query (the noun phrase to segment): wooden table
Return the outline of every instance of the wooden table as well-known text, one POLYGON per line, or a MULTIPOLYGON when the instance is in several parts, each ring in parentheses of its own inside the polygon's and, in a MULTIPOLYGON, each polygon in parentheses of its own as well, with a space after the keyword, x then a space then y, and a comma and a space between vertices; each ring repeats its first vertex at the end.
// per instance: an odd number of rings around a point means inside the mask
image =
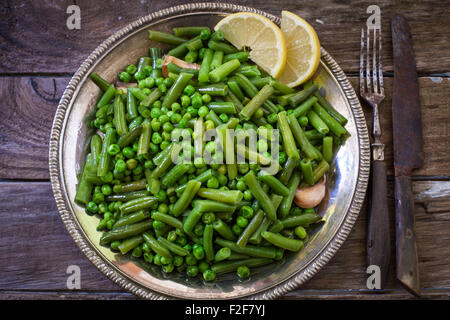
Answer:
MULTIPOLYGON (((69 30, 66 26, 67 8, 73 1, 10 1, 0 4, 0 231, 0 299, 85 299, 132 299, 136 298, 109 280, 86 259, 73 242, 60 219, 54 201, 49 181, 48 162, 48 146, 50 130, 56 107, 65 87, 80 64, 96 46, 113 33, 141 16, 180 3, 176 0, 128 1, 113 2, 77 0, 76 4, 81 8, 81 30, 69 30), (69 290, 66 285, 67 277, 66 270, 69 265, 78 265, 81 270, 81 290, 69 290)), ((386 145, 389 180, 389 206, 391 210, 391 227, 393 223, 391 99, 393 70, 390 19, 395 11, 403 13, 409 20, 413 36, 420 84, 425 156, 425 166, 414 173, 414 192, 416 204, 416 228, 420 261, 421 286, 424 298, 448 298, 450 291, 450 32, 448 2, 444 1, 376 1, 381 8, 383 35, 383 58, 387 96, 381 108, 383 141, 386 145)), ((317 31, 322 45, 340 64, 358 91, 359 50, 361 27, 368 17, 366 9, 373 1, 289 1, 261 1, 251 0, 244 3, 277 15, 281 8, 295 12, 307 19, 317 31)), ((288 294, 284 299, 408 299, 412 298, 395 279, 392 267, 386 289, 377 294, 366 288, 365 247, 367 212, 364 208, 348 239, 329 264, 310 281, 299 289, 288 294)), ((371 121, 370 109, 364 106, 369 125, 371 121)))

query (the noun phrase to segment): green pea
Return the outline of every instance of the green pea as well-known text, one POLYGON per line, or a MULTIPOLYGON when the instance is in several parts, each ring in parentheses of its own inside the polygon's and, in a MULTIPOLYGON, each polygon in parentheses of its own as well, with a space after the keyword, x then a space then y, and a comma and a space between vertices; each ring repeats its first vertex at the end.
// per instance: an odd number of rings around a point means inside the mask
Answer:
POLYGON ((110 244, 111 249, 116 250, 118 250, 119 245, 120 247, 121 241, 115 240, 117 241, 112 241, 110 244))
POLYGON ((157 254, 155 255, 154 256, 153 263, 156 265, 160 266, 162 265, 161 260, 162 256, 158 254, 157 254))
POLYGON ((192 253, 197 260, 201 260, 205 257, 205 253, 204 248, 200 245, 195 246, 194 244, 193 252, 192 253))
POLYGON ((97 204, 98 204, 104 201, 104 194, 100 192, 101 193, 94 193, 93 198, 92 200, 97 204))
POLYGON ((254 213, 254 209, 248 206, 242 206, 239 212, 241 216, 247 219, 251 219, 253 217, 254 213))
POLYGON ((155 219, 152 223, 152 225, 155 231, 156 230, 160 230, 164 228, 165 228, 166 224, 164 222, 156 220, 155 219))
POLYGON ((208 269, 203 272, 203 276, 204 280, 210 282, 210 281, 214 281, 216 276, 215 272, 212 270, 208 269))
POLYGON ((228 180, 227 176, 226 176, 223 174, 219 174, 219 176, 217 178, 219 182, 220 187, 221 186, 225 186, 228 182, 228 180))
POLYGON ((114 156, 115 155, 119 153, 120 152, 120 148, 119 145, 115 144, 111 144, 108 148, 108 152, 109 154, 114 156))
POLYGON ((138 246, 134 248, 132 252, 132 256, 137 258, 142 256, 142 251, 141 247, 138 246))
POLYGON ((106 185, 102 185, 101 190, 102 194, 106 195, 106 196, 111 194, 112 193, 112 189, 110 185, 104 184, 106 185))
POLYGON ((92 201, 91 201, 87 204, 86 208, 89 212, 94 213, 96 213, 98 211, 98 207, 96 203, 92 201))
POLYGON ((206 116, 209 112, 209 111, 208 107, 204 106, 201 106, 198 111, 198 115, 201 117, 206 117, 206 116))
POLYGON ((212 177, 210 178, 209 178, 207 182, 207 186, 208 188, 212 188, 217 189, 219 186, 219 182, 217 178, 216 177, 212 177))
POLYGON ((155 144, 160 144, 162 141, 163 140, 161 136, 158 132, 154 132, 152 135, 152 142, 155 144))
POLYGON ((173 265, 177 267, 181 266, 184 262, 184 258, 180 256, 179 257, 178 255, 174 257, 173 260, 173 265))
POLYGON ((267 116, 267 121, 272 124, 276 123, 277 121, 277 113, 272 113, 267 116))
POLYGON ((237 269, 237 274, 241 279, 245 279, 250 277, 250 269, 246 266, 239 266, 237 269))
POLYGON ((167 236, 167 240, 172 241, 170 242, 174 242, 176 240, 177 236, 174 230, 173 230, 169 232, 167 236))
POLYGON ((194 234, 198 236, 202 236, 203 234, 204 227, 203 224, 199 223, 194 227, 194 234))
POLYGON ((236 221, 236 225, 237 225, 242 228, 245 228, 248 224, 248 219, 242 216, 238 216, 240 217, 237 217, 236 221))
POLYGON ((186 108, 190 105, 191 101, 190 97, 186 95, 182 95, 180 99, 181 101, 181 105, 185 108, 186 108))
POLYGON ((202 98, 203 103, 208 103, 212 101, 212 97, 208 94, 203 94, 201 98, 202 98))
POLYGON ((203 275, 203 272, 209 269, 209 264, 205 261, 201 261, 198 265, 199 270, 203 275))
POLYGON ((131 75, 127 72, 121 72, 119 75, 119 79, 123 82, 127 83, 131 81, 131 75))
POLYGON ((236 185, 236 188, 241 191, 245 191, 247 188, 246 184, 245 183, 241 178, 240 181, 239 179, 236 185))
POLYGON ((219 116, 219 118, 223 121, 221 122, 225 123, 229 121, 229 116, 227 114, 223 113, 222 112, 219 116))
POLYGON ((186 264, 190 266, 198 264, 197 263, 197 259, 191 254, 190 254, 186 256, 185 259, 186 264))
POLYGON ((135 65, 131 64, 127 66, 125 70, 125 71, 131 75, 134 75, 135 72, 136 74, 137 68, 135 65))
POLYGON ((190 85, 187 85, 183 91, 186 95, 190 96, 194 94, 195 93, 195 89, 192 85, 188 84, 190 85))
POLYGON ((134 158, 135 154, 135 150, 134 152, 133 148, 129 147, 125 147, 122 151, 122 152, 124 156, 124 157, 129 159, 134 158))
POLYGON ((167 265, 171 263, 172 263, 173 259, 172 257, 166 257, 162 256, 161 258, 161 262, 163 265, 167 265))
POLYGON ((242 229, 239 225, 235 224, 232 226, 232 230, 235 235, 240 235, 242 233, 242 229))
POLYGON ((206 224, 212 224, 215 220, 215 214, 211 212, 209 213, 204 213, 202 216, 202 222, 206 224))
POLYGON ((294 230, 294 231, 298 238, 303 239, 305 239, 307 235, 307 233, 303 226, 297 226, 294 230))
POLYGON ((199 271, 199 268, 195 265, 192 265, 188 266, 186 270, 186 274, 190 277, 194 277, 198 275, 199 271))
POLYGON ((145 261, 149 263, 152 263, 154 259, 154 255, 153 254, 149 252, 145 252, 143 256, 145 261))
POLYGON ((243 198, 247 201, 249 201, 253 199, 253 195, 250 190, 245 190, 243 194, 243 198))
POLYGON ((103 202, 99 204, 98 207, 98 212, 102 214, 103 213, 107 212, 108 208, 107 204, 105 203, 107 202, 103 202))

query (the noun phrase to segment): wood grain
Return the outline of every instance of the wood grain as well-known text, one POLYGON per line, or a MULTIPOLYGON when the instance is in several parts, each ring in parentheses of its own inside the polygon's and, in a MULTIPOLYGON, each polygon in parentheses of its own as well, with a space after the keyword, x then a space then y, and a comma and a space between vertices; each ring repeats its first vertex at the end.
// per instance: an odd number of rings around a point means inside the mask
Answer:
MULTIPOLYGON (((37 2, 16 0, 1 2, 0 7, 0 73, 8 74, 27 73, 73 73, 87 56, 102 42, 115 32, 142 16, 170 6, 180 4, 180 0, 126 1, 117 1, 113 3, 105 0, 98 1, 80 0, 75 1, 81 10, 81 30, 69 30, 66 26, 66 8, 75 3, 69 0, 59 1, 44 0, 37 2)), ((337 61, 346 72, 358 72, 361 27, 369 16, 366 12, 366 8, 373 3, 361 0, 336 2, 332 0, 317 1, 307 0, 300 3, 287 0, 264 2, 255 0, 241 1, 222 0, 221 2, 235 3, 257 8, 279 16, 281 8, 298 14, 308 20, 317 31, 322 45, 337 61)), ((450 68, 450 24, 448 18, 448 3, 444 1, 392 1, 384 0, 375 2, 381 9, 383 37, 383 56, 384 70, 389 72, 393 70, 392 65, 390 19, 394 12, 400 12, 407 17, 411 27, 417 63, 418 71, 423 74, 448 72, 450 68)))
MULTIPOLYGON (((0 109, 0 164, 0 179, 17 179, 28 180, 49 178, 48 169, 48 147, 51 125, 58 102, 69 79, 58 77, 5 77, 0 79, 0 98, 6 103, 0 109)), ((450 159, 447 154, 450 147, 450 81, 446 78, 434 78, 424 77, 419 79, 421 100, 425 158, 423 168, 413 172, 417 176, 428 176, 449 175, 450 169, 450 159)), ((381 124, 383 132, 382 140, 386 147, 385 152, 388 174, 393 174, 392 159, 392 122, 391 107, 392 78, 385 78, 386 98, 381 106, 381 124)), ((371 125, 371 109, 363 105, 368 124, 371 125)), ((357 92, 359 78, 349 77, 357 92)))
MULTIPOLYGON (((84 292, 108 292, 105 298, 112 292, 122 292, 122 290, 97 270, 81 253, 65 229, 56 210, 49 182, 0 182, 0 201, 4 204, 0 209, 0 225, 4 226, 0 246, 0 256, 9 258, 0 260, 0 297, 13 295, 9 291, 67 291, 66 282, 68 276, 66 272, 68 265, 78 265, 81 270, 81 290, 77 294, 84 292)), ((330 263, 311 280, 298 290, 289 294, 287 298, 298 297, 305 298, 309 294, 315 297, 333 295, 340 297, 357 292, 370 298, 370 291, 366 289, 365 242, 367 222, 366 211, 363 211, 349 237, 330 263)), ((423 206, 417 203, 416 208, 416 229, 419 250, 421 281, 425 296, 432 296, 437 289, 444 290, 450 288, 450 246, 436 246, 436 238, 441 243, 448 243, 450 239, 450 220, 435 219, 435 214, 428 214, 423 206)), ((400 296, 407 295, 394 278, 393 270, 391 270, 387 282, 385 293, 390 295, 393 291, 400 296)), ((424 189, 439 190, 440 181, 427 182, 423 181, 414 181, 414 188, 416 192, 424 189)), ((429 194, 428 199, 446 202, 450 200, 450 195, 442 196, 438 193, 429 194)), ((393 196, 391 191, 388 199, 391 212, 391 227, 393 224, 393 196)), ((421 194, 415 194, 416 199, 425 200, 421 194)), ((394 240, 394 231, 393 226, 390 232, 394 240)), ((392 191, 392 182, 388 187, 392 191)))

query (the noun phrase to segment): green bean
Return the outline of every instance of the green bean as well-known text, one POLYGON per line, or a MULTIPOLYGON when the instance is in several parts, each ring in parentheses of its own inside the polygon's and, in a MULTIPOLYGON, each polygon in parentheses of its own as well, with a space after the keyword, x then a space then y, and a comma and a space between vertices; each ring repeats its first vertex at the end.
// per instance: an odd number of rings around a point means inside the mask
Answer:
POLYGON ((311 141, 312 140, 321 140, 324 136, 323 134, 314 129, 310 130, 304 131, 304 133, 307 139, 311 141))
POLYGON ((141 134, 143 129, 142 126, 136 126, 127 133, 125 135, 121 136, 117 142, 117 143, 121 149, 128 145, 135 141, 141 134))
POLYGON ((102 147, 102 151, 99 158, 97 173, 98 176, 101 177, 105 176, 107 174, 111 160, 111 156, 108 151, 109 146, 115 141, 115 136, 116 132, 113 128, 109 127, 108 127, 105 134, 102 147))
POLYGON ((85 205, 87 205, 91 198, 92 191, 93 187, 92 183, 88 181, 87 176, 91 173, 96 174, 96 169, 95 165, 96 161, 92 153, 87 156, 87 157, 79 183, 77 187, 75 198, 76 201, 85 205))
POLYGON ((325 175, 329 168, 329 164, 324 160, 322 160, 317 166, 314 170, 314 183, 316 183, 325 175))
POLYGON ((168 52, 168 55, 180 58, 181 57, 187 53, 188 51, 187 45, 192 42, 198 40, 196 39, 201 39, 200 36, 200 35, 197 36, 183 43, 172 49, 168 52))
POLYGON ((296 118, 298 118, 307 114, 313 105, 316 103, 317 99, 315 96, 312 96, 306 100, 293 110, 292 113, 296 118))
POLYGON ((196 208, 201 212, 212 212, 216 213, 217 212, 232 213, 236 210, 236 206, 228 204, 216 202, 217 201, 207 200, 195 200, 194 203, 194 208, 196 208))
POLYGON ((234 147, 234 140, 230 132, 225 125, 221 125, 216 128, 217 133, 219 136, 219 140, 223 150, 223 155, 224 153, 227 166, 227 170, 228 178, 231 180, 237 177, 238 173, 237 165, 235 156, 234 147))
POLYGON ((177 217, 178 216, 185 211, 198 191, 201 185, 200 181, 190 180, 187 184, 186 188, 180 198, 178 199, 173 208, 172 214, 177 217))
MULTIPOLYGON (((212 177, 214 176, 214 171, 213 173, 212 169, 208 169, 193 179, 194 180, 203 183, 207 181, 212 177)), ((185 189, 187 185, 187 183, 184 184, 179 186, 175 188, 177 195, 181 195, 182 193, 185 189)))
POLYGON ((318 221, 322 220, 322 218, 319 214, 315 213, 303 213, 303 214, 295 216, 290 216, 285 218, 281 220, 282 223, 284 228, 291 228, 299 226, 307 227, 311 224, 317 223, 318 221))
POLYGON ((230 118, 228 122, 224 125, 229 129, 235 129, 239 123, 239 119, 235 118, 230 118))
POLYGON ((261 107, 268 98, 274 93, 274 89, 273 87, 269 85, 265 85, 250 101, 239 114, 244 119, 248 121, 256 111, 259 107, 261 107))
POLYGON ((266 85, 272 84, 271 83, 272 79, 270 76, 266 77, 254 76, 256 77, 249 77, 249 79, 256 88, 260 89, 266 85))
POLYGON ((101 153, 102 149, 102 141, 99 135, 98 134, 94 134, 91 139, 90 145, 91 153, 96 163, 98 157, 101 153))
POLYGON ((136 191, 130 191, 132 192, 113 194, 105 197, 105 201, 108 202, 114 202, 119 201, 124 202, 135 199, 143 197, 149 195, 147 190, 140 190, 136 191))
POLYGON ((110 101, 114 98, 115 94, 116 91, 114 86, 112 85, 110 85, 106 91, 104 93, 100 99, 97 104, 97 108, 101 108, 105 106, 110 103, 110 101))
POLYGON ((280 96, 277 97, 276 100, 278 104, 284 107, 285 106, 289 103, 288 98, 294 95, 296 93, 290 93, 292 94, 288 94, 280 96))
POLYGON ((228 259, 231 255, 231 251, 229 248, 225 247, 226 248, 222 248, 216 252, 214 259, 214 262, 219 262, 228 259))
POLYGON ((244 107, 240 100, 235 95, 231 90, 229 90, 225 98, 226 101, 233 103, 237 112, 240 112, 244 107))
POLYGON ((238 155, 247 159, 251 162, 249 163, 255 162, 262 165, 270 165, 272 161, 272 159, 266 156, 265 155, 249 149, 246 145, 245 147, 238 147, 236 151, 238 155))
POLYGON ((202 48, 203 48, 203 43, 201 39, 196 39, 192 41, 191 41, 186 45, 187 49, 191 52, 196 52, 202 48))
POLYGON ((284 227, 282 222, 280 221, 282 220, 276 220, 276 221, 272 223, 269 229, 270 232, 277 233, 283 230, 284 227))
POLYGON ((187 27, 177 27, 172 29, 173 32, 175 36, 180 37, 191 37, 199 35, 203 30, 207 30, 210 31, 210 28, 205 26, 189 26, 187 27))
POLYGON ((126 98, 127 104, 126 104, 128 119, 131 121, 139 116, 138 110, 137 109, 136 102, 135 98, 130 89, 129 87, 127 90, 127 93, 126 98))
POLYGON ((275 79, 272 78, 270 84, 283 95, 296 93, 296 90, 282 83, 281 83, 275 79))
POLYGON ((283 139, 283 143, 287 156, 295 160, 299 159, 300 157, 294 138, 293 134, 290 128, 286 112, 284 111, 283 111, 277 114, 278 123, 283 139))
POLYGON ((260 209, 253 217, 252 219, 242 233, 236 243, 237 245, 241 247, 245 247, 250 238, 255 232, 258 228, 262 222, 264 217, 264 212, 260 209))
POLYGON ((143 72, 144 68, 151 65, 151 58, 146 56, 139 58, 137 69, 137 72, 143 72))
POLYGON ((222 97, 226 96, 228 92, 228 88, 226 84, 222 83, 216 83, 218 84, 213 84, 202 86, 198 88, 197 87, 197 91, 203 94, 208 94, 211 96, 222 96, 222 97))
POLYGON ((237 52, 237 49, 233 46, 223 42, 213 41, 215 40, 210 40, 208 43, 208 47, 213 50, 216 51, 223 51, 225 55, 226 54, 229 54, 237 52))
POLYGON ((288 158, 284 166, 284 167, 279 176, 279 180, 282 184, 286 185, 288 182, 294 170, 297 166, 298 161, 291 158, 288 158))
POLYGON ((243 198, 243 194, 241 191, 237 190, 223 190, 207 188, 200 188, 197 194, 201 197, 207 199, 226 203, 233 204, 239 203, 243 198))
POLYGON ((261 76, 261 72, 260 71, 256 65, 243 65, 234 71, 236 72, 234 73, 238 73, 242 74, 247 77, 252 77, 261 76))
POLYGON ((329 164, 332 160, 333 152, 333 138, 332 136, 328 136, 323 138, 322 148, 322 152, 324 160, 328 162, 329 164))
POLYGON ((213 111, 220 114, 222 113, 229 114, 234 114, 236 113, 236 109, 233 103, 231 102, 212 102, 208 104, 208 108, 213 111))
POLYGON ((142 92, 139 88, 131 87, 126 90, 130 90, 134 97, 141 101, 145 100, 147 97, 147 95, 142 92))
POLYGON ((117 192, 121 193, 122 192, 130 192, 134 191, 143 190, 146 188, 146 181, 145 179, 141 179, 141 180, 132 181, 130 182, 118 185, 114 188, 117 188, 117 192))
POLYGON ((172 165, 173 164, 172 159, 172 153, 170 149, 167 153, 165 153, 163 158, 161 158, 159 164, 154 163, 158 166, 153 170, 152 174, 152 178, 157 179, 163 176, 169 169, 172 165))
POLYGON ((151 127, 150 122, 147 118, 142 124, 142 131, 139 139, 138 146, 137 155, 143 155, 148 153, 150 143, 151 135, 151 127))
POLYGON ((191 165, 189 164, 180 163, 175 166, 163 177, 161 181, 162 183, 165 187, 169 187, 175 184, 177 181, 179 179, 190 169, 191 165))
POLYGON ((118 247, 118 248, 123 255, 138 246, 142 243, 144 242, 144 238, 140 235, 124 240, 118 247))
POLYGON ((179 45, 186 42, 188 40, 167 33, 151 30, 149 30, 149 38, 150 40, 169 44, 175 45, 179 45))
POLYGON ((209 72, 209 77, 210 81, 215 82, 219 82, 221 81, 232 72, 241 65, 238 59, 233 59, 223 64, 209 72))
MULTIPOLYGON (((266 217, 268 216, 264 216, 263 220, 256 230, 255 231, 251 236, 249 240, 250 243, 255 244, 260 244, 261 240, 261 233, 262 231, 266 231, 272 222, 271 220, 266 217)), ((271 196, 271 201, 274 206, 275 210, 277 210, 283 198, 282 196, 275 194, 271 196)))
POLYGON ((283 196, 288 196, 289 194, 289 189, 280 181, 275 177, 273 175, 267 174, 263 174, 262 170, 261 173, 258 177, 258 178, 269 186, 274 192, 283 196))
POLYGON ((229 247, 232 251, 243 254, 253 257, 257 257, 273 259, 278 260, 282 257, 283 251, 277 248, 273 247, 263 247, 248 245, 244 247, 240 247, 235 243, 231 241, 225 240, 220 238, 216 238, 215 243, 223 247, 229 247))
MULTIPOLYGON (((250 98, 253 98, 258 92, 258 90, 251 82, 246 76, 240 73, 238 73, 234 75, 233 80, 234 78, 240 87, 240 88, 244 90, 250 98)), ((277 112, 278 112, 278 108, 269 100, 266 100, 263 105, 265 109, 272 113, 277 112)), ((243 102, 243 104, 247 104, 245 103, 243 102)))
POLYGON ((306 154, 308 158, 320 160, 322 157, 320 152, 311 144, 307 138, 296 117, 292 114, 288 116, 289 124, 290 127, 294 136, 302 151, 306 154))
POLYGON ((213 110, 210 110, 208 114, 205 118, 207 119, 205 120, 209 120, 213 121, 214 125, 217 127, 222 124, 223 124, 221 120, 213 110))
POLYGON ((177 255, 182 256, 187 256, 189 253, 190 252, 186 249, 160 236, 157 239, 157 240, 160 244, 166 248, 171 252, 177 255))
POLYGON ((142 100, 140 104, 146 107, 149 107, 163 95, 163 93, 159 88, 155 88, 148 96, 146 96, 144 100, 142 100))
POLYGON ((174 217, 170 215, 164 213, 158 212, 160 211, 156 211, 151 214, 152 219, 160 221, 165 223, 177 229, 183 230, 183 224, 181 221, 174 217))
POLYGON ((250 256, 238 253, 231 251, 231 253, 229 257, 228 256, 228 260, 232 261, 233 260, 238 260, 249 259, 250 257, 250 256))
POLYGON ((162 58, 163 54, 163 52, 161 48, 160 48, 152 47, 154 48, 149 48, 149 55, 152 61, 152 68, 155 69, 157 68, 157 59, 158 59, 162 58))
POLYGON ((279 213, 281 218, 286 217, 289 212, 291 208, 294 197, 299 184, 301 179, 300 172, 294 172, 288 184, 289 194, 287 197, 283 198, 281 205, 280 203, 279 213))
POLYGON ((308 116, 309 122, 317 131, 325 135, 326 134, 329 132, 329 128, 325 122, 312 110, 310 110, 307 116, 308 116))
POLYGON ((234 96, 240 100, 238 101, 242 101, 244 99, 244 95, 238 84, 235 80, 229 80, 227 83, 228 87, 234 96))
POLYGON ((342 125, 344 126, 347 122, 348 120, 337 111, 332 106, 324 97, 317 92, 316 91, 315 96, 318 100, 318 102, 322 107, 326 109, 329 114, 334 118, 342 125))
MULTIPOLYGON (((167 65, 167 69, 169 73, 176 73, 174 74, 187 73, 192 74, 194 77, 199 75, 198 74, 199 70, 191 68, 182 68, 180 67, 176 64, 172 62, 171 62, 167 65)), ((189 83, 191 80, 188 81, 188 82, 189 83)), ((174 80, 176 80, 175 78, 174 80)))
POLYGON ((202 213, 199 209, 194 206, 194 207, 189 213, 184 221, 183 226, 183 230, 187 233, 191 233, 195 226, 202 216, 203 212, 202 213))
POLYGON ((249 54, 249 52, 241 51, 242 52, 237 52, 225 55, 223 59, 223 62, 226 62, 234 59, 238 59, 241 62, 245 62, 248 60, 250 52, 249 54))
POLYGON ((160 152, 152 159, 153 163, 157 166, 161 164, 168 155, 171 157, 171 153, 174 149, 175 144, 171 144, 170 146, 160 152))
POLYGON ((310 159, 305 158, 300 161, 300 165, 303 175, 303 180, 310 185, 313 185, 314 183, 314 179, 312 166, 311 161, 310 159))
POLYGON ((163 108, 164 107, 169 108, 173 102, 174 102, 179 98, 182 93, 188 82, 192 79, 193 75, 188 73, 180 73, 179 77, 171 87, 167 93, 162 103, 163 108))
POLYGON ((236 236, 235 235, 232 231, 229 226, 220 219, 216 219, 213 224, 214 230, 222 237, 227 240, 235 241, 236 240, 236 236))
POLYGON ((283 236, 279 234, 270 232, 269 231, 265 231, 260 235, 266 240, 274 245, 287 250, 295 252, 300 251, 303 247, 303 241, 295 239, 291 239, 283 236))
POLYGON ((113 228, 114 229, 127 225, 134 224, 142 221, 150 217, 150 215, 148 211, 141 210, 122 217, 114 223, 113 228))
POLYGON ((120 206, 120 211, 124 214, 128 214, 128 213, 140 210, 152 208, 157 202, 157 198, 155 197, 147 196, 141 198, 135 199, 128 201, 120 206))
POLYGON ((315 92, 318 88, 318 86, 314 84, 313 85, 303 90, 296 93, 295 94, 295 95, 289 97, 288 100, 289 104, 293 107, 295 107, 305 100, 315 92))
POLYGON ((164 257, 168 258, 172 258, 172 256, 169 250, 164 246, 148 232, 143 233, 143 235, 145 241, 151 248, 154 252, 164 257))
POLYGON ((109 88, 112 85, 100 76, 100 75, 96 73, 92 73, 91 75, 91 79, 102 91, 106 92, 109 88))
POLYGON ((212 224, 207 224, 204 228, 203 239, 203 247, 205 251, 205 254, 206 262, 211 262, 213 261, 215 256, 213 244, 213 233, 214 229, 212 224))
POLYGON ((224 56, 224 52, 222 51, 214 51, 213 57, 211 62, 210 69, 212 70, 222 65, 223 58, 224 56))
POLYGON ((211 63, 213 56, 213 50, 212 50, 208 48, 205 52, 200 68, 198 75, 198 79, 200 83, 209 81, 209 74, 211 67, 211 63))
POLYGON ((266 193, 258 182, 255 175, 254 175, 253 171, 251 171, 245 175, 243 179, 249 188, 253 195, 258 201, 264 211, 271 220, 276 220, 276 211, 270 199, 266 193))
POLYGON ((133 224, 127 225, 122 226, 110 231, 104 233, 100 239, 100 244, 105 245, 111 242, 111 241, 120 240, 132 237, 138 235, 152 227, 152 222, 149 220, 133 224))
POLYGON ((232 272, 236 272, 236 271, 240 266, 255 267, 266 265, 272 263, 273 261, 272 259, 262 258, 249 258, 249 259, 230 261, 224 261, 217 263, 216 263, 211 266, 211 270, 212 270, 218 275, 232 272))
MULTIPOLYGON (((316 102, 313 107, 313 109, 318 116, 323 120, 331 131, 332 132, 338 137, 342 135, 347 133, 346 129, 335 119, 320 105, 316 102)), ((317 130, 320 132, 323 133, 325 132, 317 130)))

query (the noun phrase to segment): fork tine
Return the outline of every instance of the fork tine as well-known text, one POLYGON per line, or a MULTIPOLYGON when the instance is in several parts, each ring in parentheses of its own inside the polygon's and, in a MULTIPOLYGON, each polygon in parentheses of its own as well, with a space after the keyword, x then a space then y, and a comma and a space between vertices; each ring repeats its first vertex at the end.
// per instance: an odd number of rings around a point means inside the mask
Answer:
POLYGON ((370 92, 371 90, 371 82, 370 73, 371 75, 370 68, 370 33, 369 26, 367 26, 367 38, 366 59, 367 59, 366 64, 366 81, 367 91, 370 92))
POLYGON ((378 65, 378 76, 380 88, 380 94, 384 96, 383 74, 381 55, 382 55, 382 41, 381 28, 380 26, 379 33, 379 41, 378 60, 379 58, 378 65))
POLYGON ((374 33, 373 42, 373 65, 372 69, 373 83, 373 91, 374 93, 378 93, 378 82, 377 75, 378 71, 377 64, 377 47, 376 43, 377 39, 376 35, 377 29, 375 28, 373 28, 374 33))
POLYGON ((364 28, 362 28, 361 31, 361 40, 360 59, 360 94, 362 95, 365 91, 364 69, 364 28))

